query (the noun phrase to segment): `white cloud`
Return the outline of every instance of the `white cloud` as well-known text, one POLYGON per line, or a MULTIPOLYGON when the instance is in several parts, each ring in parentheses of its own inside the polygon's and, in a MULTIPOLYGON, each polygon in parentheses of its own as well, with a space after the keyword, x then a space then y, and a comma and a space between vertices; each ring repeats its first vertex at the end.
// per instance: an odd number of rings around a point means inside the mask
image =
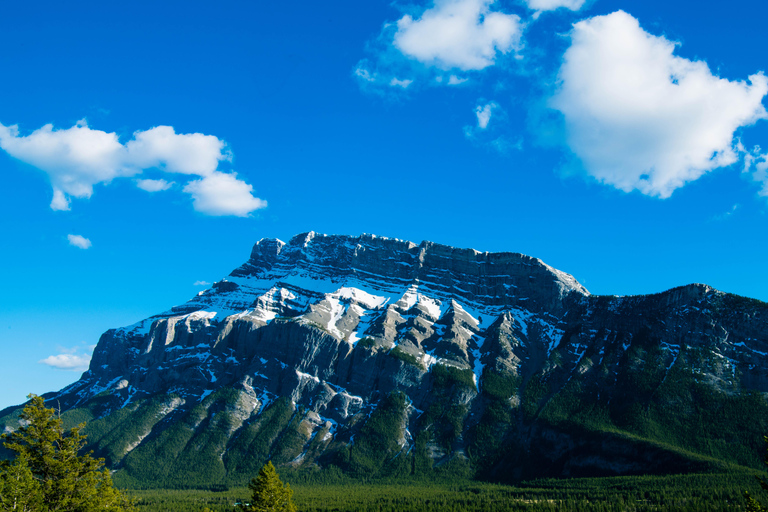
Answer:
POLYGON ((498 104, 491 102, 484 105, 478 105, 475 110, 479 130, 480 129, 485 130, 488 126, 494 109, 498 108, 498 104))
POLYGON ((537 11, 549 11, 561 8, 577 11, 583 7, 585 3, 585 0, 524 0, 530 9, 537 11))
POLYGON ((412 81, 414 80, 408 79, 401 80, 394 77, 390 81, 389 85, 395 87, 401 87, 405 89, 410 85, 414 82, 412 81))
POLYGON ((759 195, 764 197, 768 197, 768 154, 762 154, 760 146, 755 146, 752 152, 746 153, 744 157, 744 172, 748 172, 751 173, 752 179, 762 185, 759 195))
POLYGON ((448 81, 448 85, 459 85, 464 83, 468 81, 469 79, 467 78, 459 77, 455 75, 451 75, 448 81))
POLYGON ((192 285, 195 286, 210 286, 211 283, 204 280, 198 280, 192 285))
POLYGON ((50 208, 55 211, 69 211, 70 207, 69 200, 63 192, 59 189, 54 188, 52 200, 50 204, 50 208))
POLYGON ((57 355, 53 355, 39 361, 38 363, 47 365, 58 369, 75 371, 79 371, 81 372, 87 370, 91 359, 90 355, 83 354, 63 353, 57 355))
POLYGON ((376 82, 376 76, 372 75, 370 71, 364 67, 362 61, 355 70, 354 73, 358 78, 366 82, 376 82))
MULTIPOLYGON (((222 181, 221 176, 227 176, 228 190, 235 194, 229 199, 237 205, 232 210, 234 215, 246 215, 255 209, 264 207, 265 202, 251 195, 252 186, 236 179, 234 174, 226 174, 217 170, 220 162, 232 159, 225 142, 214 136, 197 133, 177 134, 171 126, 158 126, 145 131, 137 131, 126 144, 121 144, 117 134, 91 129, 83 119, 71 128, 55 130, 50 123, 26 136, 20 136, 17 127, 0 125, 0 147, 15 158, 43 170, 49 177, 53 189, 52 210, 70 210, 70 197, 87 198, 92 195, 94 185, 109 182, 115 178, 136 176, 145 169, 156 168, 164 172, 197 176, 203 178, 188 184, 184 191, 198 190, 199 186, 188 186, 212 178, 208 183, 222 181), (246 205, 254 207, 244 212, 246 205), (245 189, 250 199, 243 196, 245 189)), ((171 185, 165 180, 137 180, 137 186, 148 191, 166 190, 171 185)), ((219 196, 219 201, 227 201, 226 197, 219 196)), ((195 197, 194 205, 200 204, 195 197)))
POLYGON ((402 54, 426 65, 443 69, 480 70, 494 64, 498 54, 505 54, 521 48, 522 26, 519 16, 490 10, 496 0, 435 0, 433 6, 426 10, 417 20, 408 14, 396 22, 397 30, 394 35, 393 44, 402 54))
POLYGON ((267 207, 267 202, 252 195, 252 186, 237 179, 236 175, 217 172, 191 182, 184 187, 184 191, 192 195, 195 211, 214 216, 234 215, 243 217, 255 210, 267 207))
POLYGON ((84 121, 79 121, 74 127, 64 130, 54 130, 52 125, 48 124, 26 136, 20 137, 16 126, 7 127, 0 124, 0 147, 14 157, 46 172, 49 176, 54 192, 51 208, 55 210, 69 210, 68 196, 86 198, 91 196, 94 184, 108 182, 117 177, 135 174, 139 170, 124 166, 125 149, 120 143, 116 134, 90 129, 84 121))
POLYGON ((503 133, 503 127, 507 118, 506 112, 499 104, 493 101, 487 102, 483 102, 478 103, 474 110, 476 121, 476 125, 470 125, 464 126, 463 131, 466 138, 474 144, 496 151, 502 154, 508 154, 514 150, 522 150, 522 139, 513 139, 503 133), (499 117, 502 122, 494 121, 493 125, 490 124, 491 119, 499 117))
POLYGON ((168 182, 163 179, 137 179, 136 182, 137 187, 148 192, 155 192, 167 190, 174 184, 172 182, 168 182))
POLYGON ((158 126, 146 131, 139 131, 134 133, 134 139, 126 144, 129 165, 143 169, 155 167, 161 168, 169 172, 205 176, 212 174, 217 169, 219 161, 232 159, 230 153, 226 151, 226 143, 214 136, 197 133, 191 134, 176 134, 172 126, 158 126))
POLYGON ((67 237, 70 245, 77 247, 81 249, 86 249, 91 248, 92 244, 90 240, 80 235, 69 234, 67 237))
POLYGON ((739 160, 734 140, 735 130, 767 117, 761 101, 768 91, 768 80, 760 73, 749 77, 750 83, 726 80, 713 75, 705 62, 688 60, 674 55, 675 43, 644 31, 633 17, 621 10, 610 15, 591 18, 575 24, 571 36, 571 46, 566 52, 559 73, 559 88, 549 104, 564 115, 567 143, 588 173, 600 181, 627 192, 637 190, 645 194, 665 198, 670 196, 674 190, 716 168, 729 165, 739 160))

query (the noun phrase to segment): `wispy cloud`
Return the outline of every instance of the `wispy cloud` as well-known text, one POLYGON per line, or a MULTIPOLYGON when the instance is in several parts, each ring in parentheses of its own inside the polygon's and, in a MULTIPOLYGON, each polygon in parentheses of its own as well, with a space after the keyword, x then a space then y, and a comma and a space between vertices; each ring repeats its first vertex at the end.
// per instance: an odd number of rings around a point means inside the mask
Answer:
POLYGON ((204 280, 199 280, 195 282, 193 286, 210 286, 211 283, 204 280))
POLYGON ((77 247, 81 249, 89 249, 92 245, 91 241, 87 238, 80 235, 69 234, 67 237, 70 245, 77 247))
POLYGON ((762 153, 761 146, 755 146, 751 152, 747 152, 740 144, 740 148, 744 154, 744 172, 749 173, 754 181, 761 184, 761 189, 758 194, 764 197, 768 197, 768 153, 762 153))
POLYGON ((734 204, 729 210, 721 214, 716 215, 710 220, 717 221, 724 221, 730 218, 739 210, 740 206, 739 204, 734 204))
POLYGON ((537 17, 541 12, 559 9, 565 9, 573 11, 579 11, 585 4, 585 0, 524 0, 527 6, 537 12, 533 17, 537 17))
POLYGON ((148 192, 155 192, 169 190, 172 186, 174 182, 169 182, 163 179, 137 179, 136 182, 137 187, 148 192))
POLYGON ((760 72, 749 77, 749 82, 727 80, 714 75, 704 61, 692 61, 674 55, 676 43, 644 31, 637 20, 622 10, 609 15, 595 17, 576 23, 571 34, 571 46, 566 52, 559 73, 559 89, 550 102, 551 107, 561 112, 564 118, 567 144, 583 165, 587 173, 602 182, 627 192, 637 190, 646 195, 667 198, 676 189, 714 169, 734 164, 739 158, 734 138, 735 130, 767 117, 762 101, 768 90, 768 79, 760 72))
POLYGON ((92 352, 96 345, 84 345, 73 347, 58 347, 58 354, 49 356, 37 362, 57 369, 81 372, 87 370, 90 362, 92 352))
POLYGON ((90 362, 90 356, 83 355, 63 354, 56 355, 53 355, 39 361, 38 362, 57 369, 76 371, 84 371, 87 369, 90 362))
POLYGON ((414 81, 410 79, 407 79, 401 80, 394 77, 390 80, 390 86, 402 87, 404 89, 411 85, 414 81))
POLYGON ((467 82, 469 79, 465 77, 459 77, 456 75, 450 75, 449 79, 448 80, 448 85, 459 85, 467 82))
MULTIPOLYGON (((50 205, 53 210, 69 210, 71 198, 89 198, 93 193, 93 187, 120 178, 137 176, 147 169, 154 168, 167 173, 196 176, 200 179, 189 182, 183 190, 192 195, 195 209, 205 214, 245 216, 257 209, 266 207, 266 202, 252 195, 252 186, 236 178, 235 173, 225 173, 218 170, 220 162, 232 160, 226 143, 215 136, 198 133, 177 134, 171 126, 160 126, 134 133, 132 139, 123 145, 116 134, 93 129, 83 120, 69 129, 56 129, 49 124, 24 136, 20 135, 18 127, 0 125, 0 147, 10 155, 43 171, 48 175, 53 189, 53 197, 50 205)), ((172 185, 165 180, 137 180, 137 187, 153 192, 167 189, 172 185)))

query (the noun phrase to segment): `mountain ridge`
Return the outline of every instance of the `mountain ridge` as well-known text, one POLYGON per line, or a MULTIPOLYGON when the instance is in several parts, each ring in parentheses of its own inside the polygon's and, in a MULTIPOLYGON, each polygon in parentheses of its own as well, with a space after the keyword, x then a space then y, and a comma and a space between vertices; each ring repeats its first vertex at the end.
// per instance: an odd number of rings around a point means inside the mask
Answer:
MULTIPOLYGON (((75 383, 52 395, 71 418, 89 419, 91 446, 131 484, 239 481, 269 456, 282 465, 305 470, 337 467, 350 474, 433 471, 458 465, 487 478, 501 479, 572 474, 618 474, 661 471, 651 452, 678 470, 702 466, 702 460, 757 465, 756 448, 767 428, 768 305, 695 283, 651 295, 593 296, 570 275, 520 253, 492 253, 364 235, 354 237, 308 232, 289 240, 263 239, 255 244, 247 262, 184 304, 126 327, 107 331, 98 342, 88 371, 75 383), (188 469, 192 462, 210 469, 203 475, 188 469), (713 425, 694 435, 695 426, 706 420, 713 425), (145 462, 162 459, 161 468, 146 469, 145 462), (535 463, 521 456, 534 454, 535 463)), ((14 428, 11 409, 0 412, 0 426, 14 428)))

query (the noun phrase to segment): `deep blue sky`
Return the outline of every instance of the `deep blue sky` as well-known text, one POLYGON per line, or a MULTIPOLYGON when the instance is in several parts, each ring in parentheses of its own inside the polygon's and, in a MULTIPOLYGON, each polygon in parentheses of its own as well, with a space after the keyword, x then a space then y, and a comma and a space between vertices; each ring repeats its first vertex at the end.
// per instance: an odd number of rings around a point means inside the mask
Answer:
POLYGON ((20 402, 27 393, 53 391, 77 379, 80 370, 60 370, 61 354, 84 360, 105 329, 129 324, 183 301, 245 261, 254 242, 263 237, 288 238, 301 231, 347 234, 367 233, 494 251, 524 252, 573 275, 594 294, 646 294, 693 282, 704 282, 724 291, 768 300, 768 270, 764 264, 767 196, 761 195, 767 173, 759 146, 768 147, 761 77, 747 85, 748 76, 768 70, 767 2, 596 0, 583 5, 577 0, 456 0, 395 2, 333 0, 328 2, 83 2, 6 2, 0 22, 0 159, 2 227, 0 322, 0 407, 20 402), (190 146, 131 147, 130 141, 157 135, 157 126, 173 127, 173 134, 204 134, 217 145, 213 155, 230 157, 207 167, 183 160, 204 138, 188 137, 190 146), (113 140, 108 160, 93 159, 87 135, 98 132, 113 140), (151 192, 137 188, 138 179, 161 180, 146 184, 169 189, 151 192), (570 5, 536 14, 525 6, 570 5), (90 197, 73 188, 86 182, 93 188, 90 197), (232 188, 215 188, 214 177, 232 188), (38 130, 52 124, 47 139, 38 130))

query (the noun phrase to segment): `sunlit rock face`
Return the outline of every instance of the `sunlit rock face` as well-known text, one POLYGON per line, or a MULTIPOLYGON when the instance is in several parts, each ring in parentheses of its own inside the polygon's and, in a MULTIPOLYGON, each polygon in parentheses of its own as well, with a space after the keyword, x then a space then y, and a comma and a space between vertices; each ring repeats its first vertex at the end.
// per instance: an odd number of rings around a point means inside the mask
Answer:
POLYGON ((656 471, 661 459, 684 471, 688 463, 676 455, 652 456, 661 451, 611 438, 600 443, 580 437, 563 422, 590 423, 586 408, 601 416, 597 425, 639 434, 633 406, 660 409, 650 421, 664 425, 667 413, 693 414, 699 409, 701 389, 710 389, 727 401, 768 391, 768 309, 764 303, 723 293, 704 285, 690 285, 647 297, 593 296, 571 276, 530 257, 514 253, 492 253, 364 235, 356 237, 309 233, 294 236, 288 243, 268 238, 256 243, 247 262, 185 304, 135 324, 106 332, 96 346, 89 370, 77 382, 53 395, 64 410, 87 411, 96 426, 110 425, 110 434, 91 441, 96 450, 124 474, 138 480, 171 478, 178 473, 195 482, 235 481, 266 457, 294 467, 338 465, 355 469, 355 436, 370 433, 377 410, 398 410, 386 418, 397 427, 388 453, 440 465, 459 457, 477 471, 514 478, 527 475, 598 474, 656 471), (158 455, 171 439, 185 439, 160 474, 143 474, 138 462, 158 455), (187 465, 202 459, 215 469, 197 477, 187 465), (537 454, 536 467, 527 467, 522 452, 537 454), (497 432, 493 443, 481 437, 487 426, 497 432))

